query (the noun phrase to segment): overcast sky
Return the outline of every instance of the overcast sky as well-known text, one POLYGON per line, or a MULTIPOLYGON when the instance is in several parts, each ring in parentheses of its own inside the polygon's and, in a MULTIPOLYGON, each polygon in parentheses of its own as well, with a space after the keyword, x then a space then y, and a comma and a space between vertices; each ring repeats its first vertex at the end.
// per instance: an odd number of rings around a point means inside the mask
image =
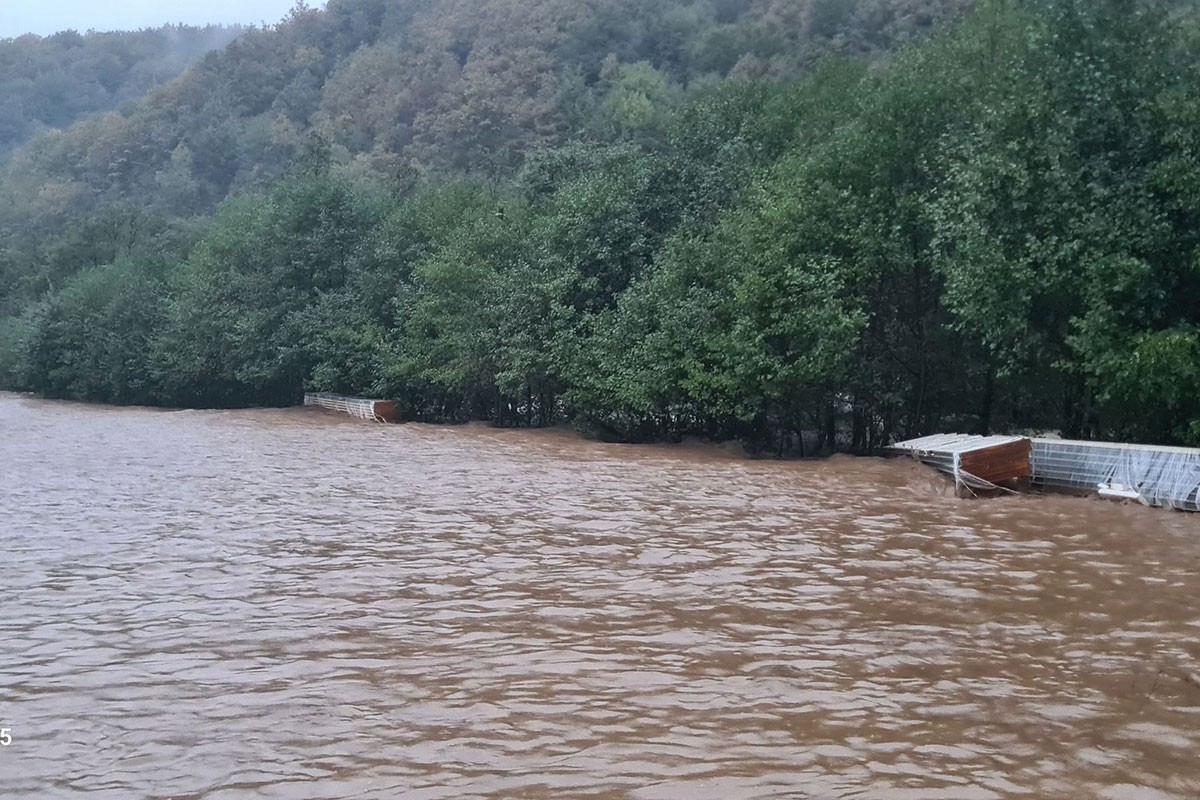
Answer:
MULTIPOLYGON (((72 28, 84 33, 88 30, 132 30, 172 23, 201 24, 214 23, 273 24, 283 18, 294 4, 294 0, 0 0, 0 38, 15 37, 27 32, 45 35, 72 28)), ((309 0, 308 5, 312 7, 324 6, 323 2, 309 0)))

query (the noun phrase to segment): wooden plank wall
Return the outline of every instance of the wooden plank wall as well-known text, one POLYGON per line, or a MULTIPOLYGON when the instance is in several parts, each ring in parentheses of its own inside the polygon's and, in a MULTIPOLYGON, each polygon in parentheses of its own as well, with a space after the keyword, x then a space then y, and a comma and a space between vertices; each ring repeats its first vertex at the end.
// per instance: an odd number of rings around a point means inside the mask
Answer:
POLYGON ((375 400, 373 406, 373 410, 377 420, 388 423, 396 423, 400 422, 400 417, 396 405, 393 401, 375 400))
POLYGON ((1032 442, 1026 438, 1017 441, 962 453, 960 457, 960 469, 995 484, 1009 488, 1026 488, 1032 475, 1032 442))

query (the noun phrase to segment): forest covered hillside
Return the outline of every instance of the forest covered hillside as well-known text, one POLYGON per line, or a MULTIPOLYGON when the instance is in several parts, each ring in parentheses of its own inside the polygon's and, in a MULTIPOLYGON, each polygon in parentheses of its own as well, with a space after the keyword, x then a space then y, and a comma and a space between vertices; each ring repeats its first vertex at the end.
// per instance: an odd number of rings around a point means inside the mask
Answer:
MULTIPOLYGON (((415 168, 423 172, 497 177, 511 175, 530 151, 584 136, 601 140, 621 139, 634 128, 646 128, 689 90, 726 79, 788 78, 824 55, 881 52, 919 36, 961 12, 967 0, 529 0, 332 0, 324 10, 297 7, 281 25, 253 30, 170 85, 147 96, 131 108, 42 136, 21 151, 1 178, 9 196, 21 198, 10 226, 40 228, 118 200, 183 215, 209 212, 226 196, 277 180, 314 147, 329 148, 335 164, 367 173, 415 168)), ((44 101, 61 100, 64 117, 75 98, 59 92, 44 101)))
POLYGON ((325 11, 299 7, 279 26, 250 32, 129 107, 32 137, 0 172, 0 385, 57 396, 121 403, 214 406, 293 403, 305 387, 397 398, 410 418, 540 425, 568 421, 607 437, 634 441, 702 434, 781 451, 805 449, 800 435, 858 449, 934 429, 1056 428, 1071 434, 1200 444, 1200 87, 1194 86, 1199 30, 1189 4, 1131 0, 673 0, 333 0, 325 11))
POLYGON ((0 161, 40 130, 65 128, 86 115, 112 110, 141 98, 153 88, 174 79, 208 53, 223 48, 243 32, 239 26, 170 26, 131 32, 79 32, 72 30, 45 37, 30 35, 0 40, 0 161))

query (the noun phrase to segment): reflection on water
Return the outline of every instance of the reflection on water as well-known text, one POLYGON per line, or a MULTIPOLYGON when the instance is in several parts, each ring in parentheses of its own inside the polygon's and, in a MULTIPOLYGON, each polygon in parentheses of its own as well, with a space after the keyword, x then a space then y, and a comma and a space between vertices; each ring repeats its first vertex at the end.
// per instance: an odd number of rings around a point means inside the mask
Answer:
POLYGON ((980 800, 1034 795, 1139 800, 1200 797, 1200 689, 1186 675, 1200 672, 1200 517, 1069 498, 954 499, 938 477, 911 463, 846 459, 804 463, 746 462, 706 448, 637 448, 584 443, 566 433, 362 424, 317 411, 170 412, 67 405, 0 395, 0 589, 0 726, 11 728, 13 744, 0 750, 4 797, 289 798, 855 798, 980 800))

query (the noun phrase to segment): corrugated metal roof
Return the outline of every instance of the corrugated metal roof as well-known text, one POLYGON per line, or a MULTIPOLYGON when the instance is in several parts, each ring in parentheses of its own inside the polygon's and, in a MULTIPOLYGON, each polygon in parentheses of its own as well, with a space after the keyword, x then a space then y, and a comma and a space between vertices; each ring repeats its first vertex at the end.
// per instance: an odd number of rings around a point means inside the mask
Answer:
POLYGON ((912 453, 923 452, 962 453, 1008 444, 1025 440, 1028 437, 1014 436, 988 436, 961 434, 937 434, 896 443, 888 450, 912 453))

